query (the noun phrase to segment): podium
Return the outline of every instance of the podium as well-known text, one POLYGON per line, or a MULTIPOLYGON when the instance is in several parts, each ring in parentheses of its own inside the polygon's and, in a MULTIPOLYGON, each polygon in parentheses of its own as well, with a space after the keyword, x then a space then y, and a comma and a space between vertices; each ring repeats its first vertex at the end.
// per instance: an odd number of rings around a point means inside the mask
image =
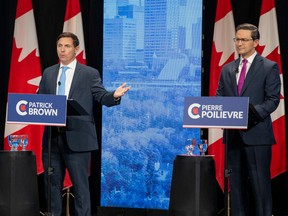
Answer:
MULTIPOLYGON (((43 125, 49 126, 55 126, 66 127, 66 120, 67 116, 71 116, 88 115, 87 111, 76 101, 72 99, 67 100, 65 95, 36 94, 14 94, 10 93, 8 96, 8 112, 7 123, 15 123, 43 125)), ((48 169, 47 188, 47 212, 44 214, 48 216, 53 215, 50 211, 51 209, 51 188, 51 176, 53 173, 53 169, 51 166, 51 127, 50 127, 49 131, 48 150, 48 169)), ((11 177, 11 182, 16 181, 21 181, 21 176, 15 176, 14 173, 11 177), (19 177, 19 180, 15 177, 19 177)), ((19 215, 26 215, 33 216, 33 214, 25 214, 23 210, 19 215)), ((13 197, 16 191, 12 191, 13 197)), ((39 215, 39 209, 38 212, 39 215)))
POLYGON ((169 215, 174 216, 213 216, 217 215, 217 209, 216 188, 217 184, 215 176, 215 167, 214 160, 212 156, 185 156, 177 155, 174 161, 174 165, 173 169, 171 190, 170 194, 169 215))
POLYGON ((9 151, 0 151, 0 171, 1 175, 0 182, 0 215, 11 216, 27 215, 32 216, 39 216, 39 210, 38 187, 37 180, 36 161, 36 157, 32 151, 17 151, 13 152, 9 151))
MULTIPOLYGON (((190 128, 210 128, 233 129, 245 129, 250 128, 257 124, 259 120, 259 116, 257 116, 257 112, 251 104, 249 105, 249 97, 185 97, 184 108, 183 127, 190 128)), ((232 171, 228 167, 227 152, 228 144, 225 145, 224 160, 224 204, 225 216, 229 215, 228 214, 228 180, 232 171)), ((203 209, 201 209, 201 215, 207 215, 202 213, 203 209)), ((196 214, 200 215, 197 211, 196 214)))

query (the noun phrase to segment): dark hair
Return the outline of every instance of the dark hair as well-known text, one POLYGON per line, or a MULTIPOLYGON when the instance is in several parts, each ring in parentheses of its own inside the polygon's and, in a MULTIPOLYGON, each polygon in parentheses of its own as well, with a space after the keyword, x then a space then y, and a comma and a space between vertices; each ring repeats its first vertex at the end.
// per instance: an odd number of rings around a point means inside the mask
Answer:
POLYGON ((253 40, 260 39, 260 34, 258 28, 254 25, 247 23, 243 23, 245 24, 241 24, 236 27, 236 33, 239 30, 247 30, 251 31, 251 36, 253 40))
POLYGON ((60 34, 57 38, 56 44, 58 44, 58 41, 62 38, 66 37, 71 38, 73 39, 73 43, 74 47, 76 47, 80 44, 79 41, 78 37, 74 34, 70 32, 64 32, 60 34))

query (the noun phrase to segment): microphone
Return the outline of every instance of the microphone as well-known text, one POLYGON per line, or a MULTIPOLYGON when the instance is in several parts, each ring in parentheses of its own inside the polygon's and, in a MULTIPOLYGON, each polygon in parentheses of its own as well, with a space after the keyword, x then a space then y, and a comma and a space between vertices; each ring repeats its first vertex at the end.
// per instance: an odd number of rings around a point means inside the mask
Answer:
POLYGON ((61 84, 60 80, 59 82, 58 80, 58 86, 62 85, 61 84))
POLYGON ((237 74, 239 73, 238 66, 236 69, 235 67, 234 73, 237 74))

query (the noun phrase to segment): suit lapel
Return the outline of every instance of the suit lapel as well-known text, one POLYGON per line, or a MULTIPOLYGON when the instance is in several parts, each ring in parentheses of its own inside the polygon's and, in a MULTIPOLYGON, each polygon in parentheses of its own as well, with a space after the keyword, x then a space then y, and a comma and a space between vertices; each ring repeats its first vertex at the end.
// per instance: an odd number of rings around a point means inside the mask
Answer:
POLYGON ((239 67, 240 58, 239 60, 239 58, 235 60, 233 66, 231 71, 230 69, 230 78, 232 85, 233 91, 236 97, 237 95, 238 97, 237 82, 236 77, 236 73, 239 67))
POLYGON ((57 80, 59 69, 60 65, 58 65, 53 72, 51 71, 52 72, 51 75, 52 75, 51 80, 51 90, 52 94, 55 94, 56 96, 56 91, 58 83, 57 80))
POLYGON ((257 54, 254 59, 250 67, 246 77, 244 83, 241 93, 241 95, 242 95, 253 80, 253 78, 254 78, 256 74, 260 72, 259 68, 261 64, 260 63, 262 60, 259 54, 257 54))
POLYGON ((79 66, 79 63, 77 62, 73 78, 70 89, 68 98, 72 98, 73 93, 77 85, 78 80, 79 76, 81 70, 79 66))

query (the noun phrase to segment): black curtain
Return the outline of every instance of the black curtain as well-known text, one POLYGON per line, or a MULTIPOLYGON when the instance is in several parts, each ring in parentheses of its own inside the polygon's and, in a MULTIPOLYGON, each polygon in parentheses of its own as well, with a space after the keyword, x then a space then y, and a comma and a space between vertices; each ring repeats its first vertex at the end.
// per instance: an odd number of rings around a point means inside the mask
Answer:
MULTIPOLYGON (((0 27, 1 31, 0 36, 0 45, 1 49, 0 54, 1 75, 0 84, 0 95, 1 93, 0 102, 0 107, 1 105, 0 112, 0 132, 4 138, 5 117, 7 96, 8 83, 9 77, 10 63, 12 48, 12 46, 15 18, 17 0, 7 0, 0 3, 0 27)), ((3 149, 3 140, 0 144, 0 149, 3 149)))
MULTIPOLYGON (((66 5, 66 0, 32 0, 34 10, 40 54, 40 58, 42 70, 47 67, 58 62, 56 51, 56 37, 62 32, 66 5)), ((7 95, 11 56, 17 0, 5 0, 0 2, 0 27, 1 31, 0 36, 0 62, 1 68, 0 91, 0 132, 4 138, 5 119, 7 95)), ((103 0, 80 0, 84 31, 85 47, 87 64, 98 69, 102 76, 102 62, 103 58, 102 54, 103 48, 103 0)), ((203 33, 204 37, 203 44, 203 65, 202 94, 208 96, 210 60, 214 26, 214 22, 217 0, 203 0, 205 10, 203 12, 203 33)), ((288 58, 288 32, 287 28, 288 18, 287 14, 288 8, 288 2, 285 0, 275 0, 278 19, 278 25, 284 81, 284 94, 288 95, 287 88, 285 88, 285 83, 287 86, 288 58)), ((235 25, 245 22, 249 22, 258 25, 261 4, 262 0, 231 0, 234 14, 235 25)), ((288 207, 287 203, 288 197, 288 173, 286 172, 273 179, 273 193, 274 215, 288 215, 288 207)), ((92 212, 95 213, 100 203, 100 151, 95 151, 92 157, 92 173, 90 178, 91 188, 92 212)), ((101 107, 95 107, 95 119, 97 123, 97 131, 101 149, 101 120, 102 114, 101 107)), ((44 198, 42 193, 43 189, 43 176, 39 174, 40 201, 41 209, 45 208, 44 198)), ((224 199, 222 193, 219 188, 219 209, 223 208, 224 199)), ((0 142, 0 149, 3 149, 3 142, 0 142)))

